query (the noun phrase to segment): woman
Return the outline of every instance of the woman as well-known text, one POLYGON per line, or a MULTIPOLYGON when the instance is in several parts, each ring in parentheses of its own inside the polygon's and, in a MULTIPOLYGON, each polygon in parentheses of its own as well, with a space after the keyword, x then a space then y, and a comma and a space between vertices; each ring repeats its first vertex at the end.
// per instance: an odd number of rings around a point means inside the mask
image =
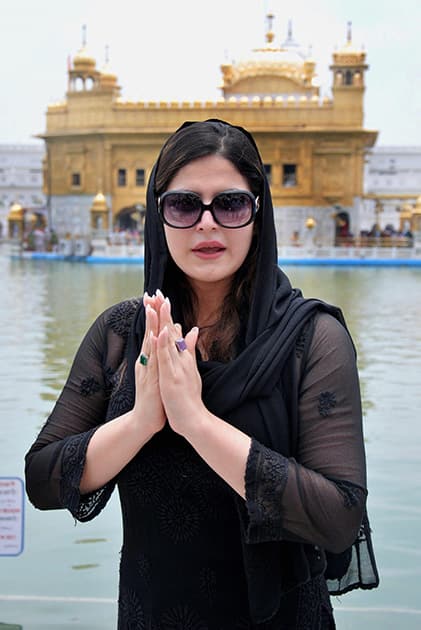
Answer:
POLYGON ((124 536, 120 569, 119 629, 233 630, 243 628, 308 630, 335 628, 327 585, 336 593, 378 585, 365 511, 366 483, 359 386, 353 346, 339 309, 315 300, 305 300, 278 267, 272 201, 262 162, 252 137, 243 129, 217 120, 184 124, 164 145, 148 185, 145 233, 145 294, 142 300, 129 300, 106 310, 91 327, 78 352, 62 395, 26 458, 27 493, 33 504, 42 509, 67 508, 80 522, 94 518, 105 505, 117 483, 120 495, 124 536))

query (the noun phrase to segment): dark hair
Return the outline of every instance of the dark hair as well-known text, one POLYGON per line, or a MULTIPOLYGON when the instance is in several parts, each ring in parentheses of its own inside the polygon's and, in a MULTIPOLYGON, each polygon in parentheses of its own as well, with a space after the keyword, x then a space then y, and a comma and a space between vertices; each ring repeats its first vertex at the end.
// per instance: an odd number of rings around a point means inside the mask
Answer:
POLYGON ((247 180, 251 190, 256 196, 261 194, 264 175, 264 169, 258 153, 253 143, 245 132, 222 121, 210 120, 208 121, 192 123, 182 127, 167 140, 161 151, 155 177, 155 194, 159 195, 165 192, 170 181, 183 166, 195 159, 214 154, 220 155, 230 161, 247 180))
MULTIPOLYGON (((264 169, 258 152, 253 142, 244 131, 221 121, 211 120, 187 124, 181 128, 167 140, 160 154, 155 177, 155 196, 162 194, 178 171, 193 160, 210 155, 219 155, 230 161, 247 180, 251 190, 255 196, 261 196, 263 191, 264 169)), ((200 339, 210 359, 224 361, 232 359, 238 352, 239 333, 243 325, 250 306, 257 261, 257 249, 259 237, 261 217, 259 212, 254 223, 254 232, 251 246, 245 260, 233 279, 230 291, 224 301, 221 314, 218 321, 200 331, 200 339)), ((166 271, 164 282, 164 293, 171 287, 176 287, 183 292, 183 324, 188 330, 196 323, 197 297, 186 277, 170 257, 166 271)))

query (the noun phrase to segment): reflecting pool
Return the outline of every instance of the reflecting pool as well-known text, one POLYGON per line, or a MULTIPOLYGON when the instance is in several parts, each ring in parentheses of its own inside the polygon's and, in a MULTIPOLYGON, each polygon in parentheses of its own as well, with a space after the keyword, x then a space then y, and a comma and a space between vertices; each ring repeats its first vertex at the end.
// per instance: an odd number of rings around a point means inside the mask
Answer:
MULTIPOLYGON (((382 587, 372 592, 354 592, 333 601, 339 630, 359 628, 414 630, 421 627, 421 551, 418 540, 421 522, 421 423, 419 419, 421 404, 421 268, 299 267, 285 268, 293 285, 301 287, 306 296, 321 297, 342 307, 357 346, 363 398, 369 485, 369 510, 382 587)), ((23 456, 44 421, 65 380, 72 358, 84 333, 97 314, 113 303, 142 292, 142 269, 136 265, 92 265, 81 263, 12 260, 0 248, 1 305, 0 310, 0 477, 23 477, 23 456)), ((16 630, 64 630, 76 628, 86 630, 116 630, 116 603, 121 523, 116 495, 104 512, 91 523, 76 525, 67 511, 42 512, 25 503, 25 546, 21 555, 0 557, 0 623, 6 623, 16 630)))

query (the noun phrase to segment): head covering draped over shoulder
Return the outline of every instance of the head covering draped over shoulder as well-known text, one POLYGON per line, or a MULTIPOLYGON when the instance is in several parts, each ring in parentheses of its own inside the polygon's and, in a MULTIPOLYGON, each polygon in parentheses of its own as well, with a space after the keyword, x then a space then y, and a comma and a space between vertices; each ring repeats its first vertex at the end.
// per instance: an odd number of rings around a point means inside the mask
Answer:
MULTIPOLYGON (((304 326, 319 309, 331 313, 345 326, 341 310, 316 299, 304 299, 299 289, 293 289, 287 277, 279 267, 272 200, 268 182, 261 164, 262 180, 259 210, 255 221, 259 221, 256 274, 251 300, 244 327, 244 338, 238 355, 228 363, 198 360, 198 366, 202 379, 202 394, 204 403, 211 412, 247 432, 266 446, 288 457, 293 456, 298 422, 296 417, 297 401, 293 403, 295 413, 285 408, 284 398, 278 385, 298 337, 304 326)), ((311 579, 312 570, 302 544, 275 542, 249 544, 242 539, 245 571, 248 584, 251 615, 256 622, 271 618, 277 611, 284 589, 311 579), (272 567, 268 578, 268 566, 272 567)), ((170 257, 161 220, 158 214, 155 184, 155 179, 159 162, 159 158, 151 173, 148 187, 145 226, 145 247, 144 288, 151 294, 164 287, 165 272, 170 261, 170 257)), ((141 303, 135 316, 128 346, 128 376, 134 398, 134 364, 139 354, 144 334, 145 319, 144 309, 141 303)), ((182 291, 170 285, 165 291, 170 299, 174 321, 182 321, 182 291)), ((252 136, 241 127, 234 127, 244 134, 260 156, 252 136)), ((229 125, 223 121, 209 120, 209 124, 229 125)), ((200 124, 188 121, 176 133, 191 125, 200 124)))

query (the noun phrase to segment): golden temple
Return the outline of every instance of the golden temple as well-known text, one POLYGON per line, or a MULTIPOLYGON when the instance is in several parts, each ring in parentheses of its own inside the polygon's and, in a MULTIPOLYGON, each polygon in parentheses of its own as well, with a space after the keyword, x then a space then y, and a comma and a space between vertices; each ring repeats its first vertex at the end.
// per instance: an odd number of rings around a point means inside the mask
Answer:
POLYGON ((254 135, 271 181, 279 244, 287 244, 304 229, 310 214, 319 230, 321 243, 333 244, 336 231, 335 208, 355 223, 363 193, 363 175, 365 154, 377 139, 377 131, 364 129, 364 97, 367 70, 366 53, 353 45, 350 24, 344 45, 332 53, 331 76, 331 97, 321 98, 314 59, 295 42, 290 23, 285 41, 277 45, 272 27, 273 15, 267 15, 266 42, 251 51, 247 59, 221 65, 221 97, 215 101, 186 101, 134 102, 121 99, 117 76, 106 66, 99 71, 95 59, 87 52, 86 41, 68 65, 68 91, 64 101, 49 105, 46 114, 46 131, 39 136, 45 140, 44 183, 52 224, 57 231, 85 235, 94 230, 111 230, 115 225, 130 230, 140 224, 145 201, 147 180, 160 148, 167 137, 186 120, 223 119, 246 128, 254 135))

